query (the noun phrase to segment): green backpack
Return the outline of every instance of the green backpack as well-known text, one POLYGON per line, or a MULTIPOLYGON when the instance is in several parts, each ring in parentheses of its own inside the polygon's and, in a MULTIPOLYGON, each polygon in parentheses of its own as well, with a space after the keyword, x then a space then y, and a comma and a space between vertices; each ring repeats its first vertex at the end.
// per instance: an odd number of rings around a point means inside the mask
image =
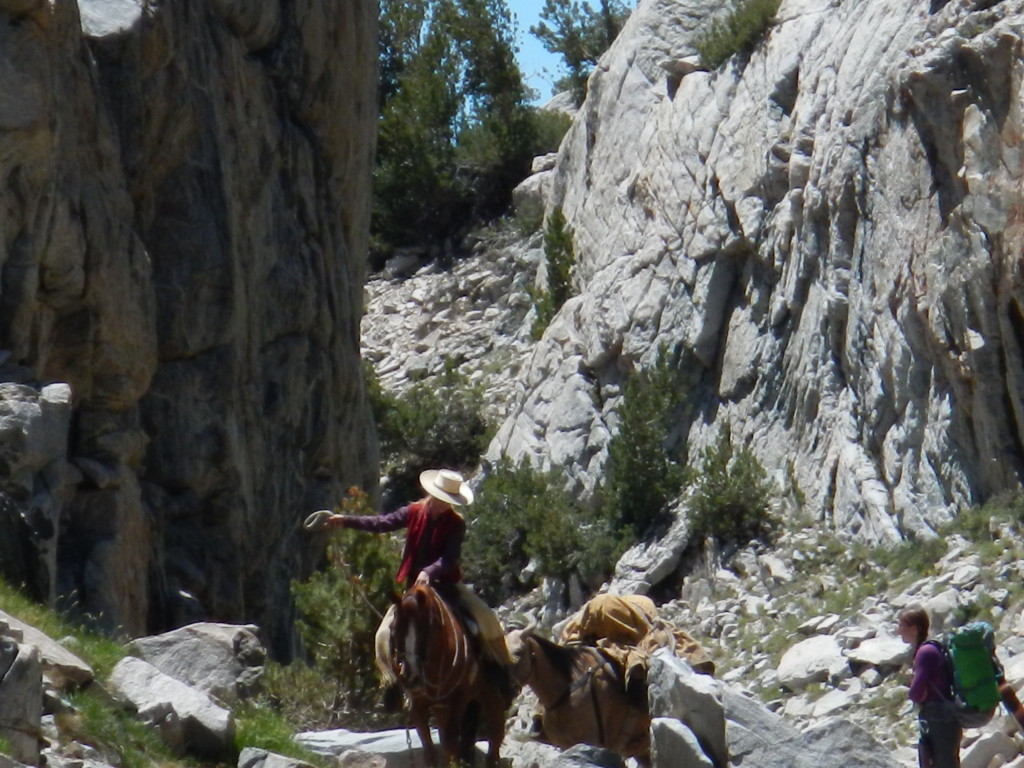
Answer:
POLYGON ((987 622, 977 621, 952 630, 943 640, 936 643, 944 653, 950 673, 956 716, 962 727, 969 728, 981 727, 990 721, 1000 701, 999 683, 1003 678, 1003 671, 995 653, 994 630, 987 622))

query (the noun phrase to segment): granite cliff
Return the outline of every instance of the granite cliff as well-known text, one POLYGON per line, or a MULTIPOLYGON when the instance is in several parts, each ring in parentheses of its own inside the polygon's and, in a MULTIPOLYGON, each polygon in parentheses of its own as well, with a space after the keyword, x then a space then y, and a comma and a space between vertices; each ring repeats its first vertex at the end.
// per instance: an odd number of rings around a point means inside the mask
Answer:
POLYGON ((696 0, 643 0, 590 79, 587 98, 544 181, 547 210, 561 207, 575 235, 575 293, 548 328, 519 380, 521 393, 488 452, 565 468, 583 494, 599 482, 624 378, 667 348, 693 380, 689 414, 678 427, 685 456, 708 444, 727 425, 735 444, 748 445, 783 487, 831 529, 875 544, 931 534, 962 507, 1020 487, 1024 476, 1024 165, 1021 152, 1024 4, 1013 0, 784 0, 762 43, 711 72, 702 67, 694 45, 715 10, 696 0))
POLYGON ((332 504, 347 485, 376 486, 376 443, 361 376, 359 343, 376 107, 376 4, 226 0, 153 3, 131 0, 1 0, 0 19, 0 363, 0 559, 9 580, 25 583, 40 600, 61 599, 132 636, 208 617, 258 623, 281 653, 288 653, 291 612, 289 580, 311 566, 312 548, 297 545, 298 522, 309 509, 332 504))

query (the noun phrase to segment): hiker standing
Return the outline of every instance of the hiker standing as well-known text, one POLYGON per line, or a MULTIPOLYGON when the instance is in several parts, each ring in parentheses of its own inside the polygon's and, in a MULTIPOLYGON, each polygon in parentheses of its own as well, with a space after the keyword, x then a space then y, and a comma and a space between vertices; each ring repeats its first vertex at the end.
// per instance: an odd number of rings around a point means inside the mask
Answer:
POLYGON ((928 614, 921 608, 913 607, 900 612, 898 623, 898 633, 900 638, 911 645, 913 650, 913 674, 908 696, 919 707, 918 716, 920 731, 918 754, 920 768, 960 768, 959 754, 962 730, 953 709, 952 683, 942 650, 933 642, 927 641, 930 625, 928 614))
MULTIPOLYGON (((375 516, 329 515, 326 528, 342 527, 374 533, 386 533, 405 528, 407 532, 400 566, 395 579, 407 589, 416 584, 430 584, 443 595, 453 598, 478 627, 486 662, 490 662, 501 683, 507 678, 512 661, 505 644, 503 628, 491 608, 461 581, 461 550, 466 531, 466 522, 455 508, 471 504, 473 500, 472 490, 459 473, 446 469, 422 471, 419 481, 427 496, 389 513, 375 516)), ((396 607, 392 605, 384 616, 375 638, 376 662, 385 686, 392 688, 397 682, 389 662, 391 649, 390 634, 396 607)))

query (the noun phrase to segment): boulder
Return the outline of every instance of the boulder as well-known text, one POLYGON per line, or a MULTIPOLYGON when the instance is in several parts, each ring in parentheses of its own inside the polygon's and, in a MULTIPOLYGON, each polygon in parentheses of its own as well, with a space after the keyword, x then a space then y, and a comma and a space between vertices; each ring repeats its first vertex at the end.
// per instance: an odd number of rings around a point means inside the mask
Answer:
POLYGON ((135 656, 148 662, 165 674, 206 693, 229 705, 251 694, 258 685, 266 658, 266 652, 256 633, 257 627, 215 623, 195 623, 160 635, 137 638, 130 643, 129 649, 135 656))
POLYGON ((626 763, 620 756, 610 750, 586 744, 578 744, 566 750, 548 764, 545 768, 626 768, 626 763))
POLYGON ((1004 764, 1017 757, 1021 750, 1019 744, 1002 730, 989 733, 985 733, 961 753, 961 768, 989 768, 998 756, 999 762, 995 765, 1004 764))
POLYGON ((805 746, 806 758, 804 765, 808 768, 892 768, 893 757, 866 729, 844 717, 840 716, 816 723, 802 733, 802 739, 805 746))
POLYGON ((9 637, 23 644, 33 645, 38 648, 45 679, 56 689, 61 690, 84 686, 93 679, 94 673, 90 665, 68 650, 61 644, 39 630, 0 610, 0 637, 9 637))
POLYGON ((8 751, 14 760, 31 765, 38 765, 40 753, 39 746, 42 706, 42 668, 38 647, 30 644, 22 645, 9 638, 0 638, 0 740, 9 746, 8 751))
POLYGON ((728 726, 730 764, 747 768, 892 768, 892 756, 863 728, 843 718, 832 718, 802 733, 789 722, 769 711, 753 699, 727 689, 723 700, 728 726))
POLYGON ((781 658, 777 671, 779 684, 791 690, 800 690, 809 683, 828 679, 830 675, 835 673, 847 666, 840 647, 832 636, 818 635, 799 642, 789 648, 781 658))
POLYGON ((669 649, 660 649, 651 656, 648 678, 648 692, 652 717, 677 719, 692 732, 704 751, 715 764, 724 765, 728 758, 726 720, 723 708, 723 693, 725 686, 714 678, 694 672, 688 663, 677 657, 669 649))
POLYGON ((887 636, 880 636, 866 640, 845 654, 852 665, 866 665, 881 668, 892 668, 901 666, 910 661, 911 653, 911 647, 898 638, 887 636))
POLYGON ((248 747, 241 750, 236 768, 314 768, 310 763, 281 755, 262 749, 248 747))
POLYGON ((112 671, 109 682, 112 693, 134 709, 143 722, 158 729, 169 745, 177 751, 209 758, 220 758, 232 752, 235 729, 234 719, 231 711, 220 706, 204 693, 165 674, 148 662, 129 656, 118 662, 112 671))
POLYGON ((715 768, 714 763, 703 751, 699 742, 691 730, 678 719, 658 717, 652 719, 651 730, 652 761, 655 766, 682 765, 692 768, 715 768))
MULTIPOLYGON (((377 756, 384 759, 385 768, 425 768, 421 742, 414 729, 393 729, 376 732, 357 732, 344 729, 300 733, 295 736, 295 741, 301 746, 317 754, 332 755, 354 760, 358 757, 360 763, 365 762, 361 756, 366 755, 377 756)), ((438 744, 438 733, 433 729, 431 735, 435 745, 438 744)))

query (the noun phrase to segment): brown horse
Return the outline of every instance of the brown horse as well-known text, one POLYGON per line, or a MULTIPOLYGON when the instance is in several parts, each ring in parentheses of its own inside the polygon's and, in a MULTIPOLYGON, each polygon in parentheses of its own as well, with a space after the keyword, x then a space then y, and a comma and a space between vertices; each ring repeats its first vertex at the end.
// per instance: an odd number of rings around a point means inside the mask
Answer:
POLYGON ((397 604, 392 633, 392 666, 410 702, 410 716, 423 745, 426 759, 430 766, 448 765, 453 761, 465 764, 473 763, 477 726, 481 717, 485 737, 489 743, 487 763, 492 768, 498 765, 499 751, 505 732, 505 714, 512 701, 488 677, 481 663, 479 650, 451 605, 430 586, 413 585, 397 604), (438 753, 431 739, 429 723, 432 716, 437 723, 444 763, 438 762, 438 753))
POLYGON ((583 645, 560 645, 536 636, 529 630, 515 630, 505 637, 515 663, 515 676, 518 682, 529 685, 535 692, 542 708, 542 735, 545 741, 562 748, 584 743, 607 748, 625 757, 635 757, 643 765, 650 765, 650 717, 645 690, 641 697, 627 694, 621 670, 597 648, 583 645))

